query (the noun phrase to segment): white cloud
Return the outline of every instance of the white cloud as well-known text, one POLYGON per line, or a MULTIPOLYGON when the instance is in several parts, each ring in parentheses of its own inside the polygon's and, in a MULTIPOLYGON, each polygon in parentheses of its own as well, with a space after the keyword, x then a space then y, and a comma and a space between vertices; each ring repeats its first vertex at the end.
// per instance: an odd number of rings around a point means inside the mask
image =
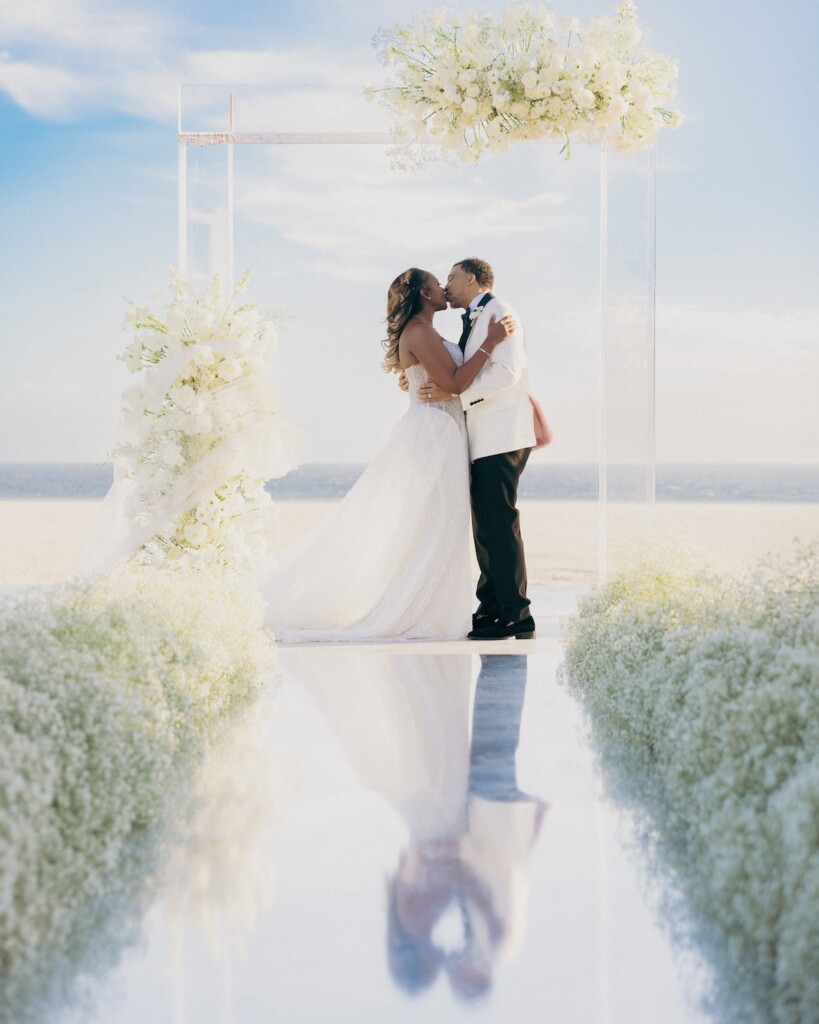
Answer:
POLYGON ((67 119, 82 108, 84 102, 93 95, 94 85, 82 75, 34 61, 16 61, 3 54, 0 58, 0 88, 18 105, 32 115, 58 120, 67 119))
POLYGON ((0 35, 7 44, 19 44, 47 49, 57 57, 62 54, 94 54, 100 58, 122 53, 145 54, 168 31, 167 23, 151 13, 97 0, 37 0, 29 3, 8 3, 0 7, 0 35))
POLYGON ((747 308, 727 309, 661 304, 657 311, 657 365, 658 457, 663 461, 760 462, 815 462, 819 443, 819 404, 815 401, 819 380, 819 308, 803 308, 774 310, 747 308))
MULTIPOLYGON (((269 47, 257 50, 191 49, 183 26, 138 7, 104 0, 37 0, 31 3, 9 3, 0 5, 0 37, 5 45, 0 57, 0 90, 32 116, 61 120, 80 118, 94 110, 112 110, 164 121, 175 114, 179 82, 271 84, 289 88, 294 102, 277 108, 301 107, 301 120, 308 130, 310 117, 336 121, 349 115, 349 96, 343 96, 343 86, 361 96, 361 74, 375 58, 368 50, 353 54, 318 45, 305 49, 277 50, 269 47), (292 90, 303 89, 297 103, 292 90)), ((259 109, 254 110, 248 97, 243 112, 248 121, 261 116, 269 126, 270 99, 259 109)), ((294 130, 284 124, 280 130, 294 130)), ((261 103, 258 94, 252 102, 261 103)))
POLYGON ((314 270, 345 280, 382 281, 385 263, 402 262, 408 257, 445 262, 477 236, 488 246, 501 239, 506 247, 530 245, 535 237, 550 239, 573 232, 580 211, 568 206, 566 193, 530 183, 530 191, 516 199, 503 194, 489 174, 470 179, 468 186, 445 167, 418 176, 391 173, 383 155, 367 151, 369 147, 310 146, 271 154, 267 163, 255 162, 251 172, 245 166, 237 179, 236 213, 245 221, 275 230, 281 238, 305 250, 314 270), (354 239, 354 260, 349 249, 354 239))
POLYGON ((0 59, 0 89, 30 114, 47 119, 64 120, 81 117, 91 110, 112 109, 139 112, 146 116, 164 116, 168 105, 155 102, 165 89, 145 89, 145 75, 167 63, 172 47, 171 25, 154 14, 99 0, 38 0, 34 3, 4 4, 0 10, 0 35, 7 49, 0 59), (143 100, 148 99, 140 111, 136 104, 141 96, 143 100))
POLYGON ((728 310, 706 306, 668 304, 657 307, 657 332, 667 346, 669 358, 682 365, 708 357, 712 366, 742 374, 749 368, 776 365, 802 354, 819 359, 819 309, 807 308, 764 309, 748 307, 728 310))

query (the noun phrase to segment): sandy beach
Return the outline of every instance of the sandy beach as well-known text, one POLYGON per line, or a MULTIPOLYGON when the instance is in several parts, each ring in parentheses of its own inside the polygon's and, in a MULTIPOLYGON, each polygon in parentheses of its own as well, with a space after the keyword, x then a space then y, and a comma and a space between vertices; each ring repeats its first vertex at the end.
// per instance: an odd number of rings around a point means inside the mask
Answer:
MULTIPOLYGON (((673 538, 729 563, 752 567, 764 554, 789 555, 796 537, 804 543, 819 537, 819 505, 788 503, 657 503, 652 524, 642 511, 629 506, 613 507, 608 518, 608 535, 612 552, 642 546, 653 533, 661 540, 673 538)), ((65 581, 78 571, 84 542, 92 528, 100 502, 79 500, 0 500, 0 585, 51 584, 65 581)), ((521 503, 522 529, 526 546, 530 583, 548 586, 588 584, 596 582, 598 551, 598 504, 590 502, 528 500, 521 503)), ((280 501, 279 540, 284 548, 332 511, 335 501, 280 501)))

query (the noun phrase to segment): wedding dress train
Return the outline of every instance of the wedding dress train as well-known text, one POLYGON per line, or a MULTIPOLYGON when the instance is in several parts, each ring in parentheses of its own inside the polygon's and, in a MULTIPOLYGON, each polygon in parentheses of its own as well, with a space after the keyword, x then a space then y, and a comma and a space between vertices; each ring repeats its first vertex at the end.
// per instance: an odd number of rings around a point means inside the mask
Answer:
MULTIPOLYGON (((407 370, 410 406, 383 448, 350 491, 328 517, 284 555, 261 585, 268 606, 267 620, 281 641, 463 638, 470 627, 471 580, 469 554, 469 462, 463 413, 459 399, 438 403, 421 402, 418 389, 426 380, 426 371, 419 363, 407 370)), ((459 366, 464 358, 457 345, 443 342, 459 366)))

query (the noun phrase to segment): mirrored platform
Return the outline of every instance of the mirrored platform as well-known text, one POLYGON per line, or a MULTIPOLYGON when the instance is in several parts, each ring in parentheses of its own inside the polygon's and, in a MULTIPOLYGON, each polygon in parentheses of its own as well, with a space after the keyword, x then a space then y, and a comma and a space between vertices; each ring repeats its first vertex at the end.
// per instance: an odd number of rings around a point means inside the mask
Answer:
POLYGON ((555 677, 562 653, 554 629, 546 628, 538 640, 498 645, 313 645, 280 649, 278 672, 260 701, 231 730, 203 767, 195 808, 162 870, 162 882, 138 932, 111 969, 84 982, 82 1003, 48 1018, 58 1024, 141 1024, 145 1022, 350 1024, 555 1021, 561 1024, 678 1024, 712 1019, 699 1007, 695 968, 676 951, 656 907, 660 903, 622 813, 603 796, 577 704, 555 677))

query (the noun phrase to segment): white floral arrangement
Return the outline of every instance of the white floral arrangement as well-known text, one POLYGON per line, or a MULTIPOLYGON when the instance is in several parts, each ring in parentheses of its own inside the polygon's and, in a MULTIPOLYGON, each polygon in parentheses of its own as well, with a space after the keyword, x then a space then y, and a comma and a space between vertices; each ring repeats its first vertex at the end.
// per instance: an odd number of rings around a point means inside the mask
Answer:
POLYGON ((690 563, 645 564, 623 575, 585 601, 568 630, 564 675, 585 705, 605 776, 617 795, 632 802, 656 871, 671 884, 672 923, 679 937, 697 942, 714 974, 712 996, 723 1019, 752 1024, 792 1024, 819 1019, 819 575, 819 545, 802 549, 791 566, 770 566, 744 577, 690 563))
POLYGON ((0 913, 0 1019, 25 1024, 50 1020, 72 1000, 76 975, 113 967, 125 944, 135 941, 167 843, 168 829, 185 808, 185 796, 207 740, 230 715, 258 693, 273 664, 273 649, 262 628, 264 606, 246 577, 187 569, 165 572, 131 564, 109 577, 7 598, 0 604, 0 913))
POLYGON ((632 0, 622 0, 615 19, 595 18, 584 25, 576 18, 559 19, 549 7, 525 4, 510 8, 498 19, 476 10, 462 16, 447 8, 417 15, 410 25, 380 31, 373 40, 383 64, 394 67, 396 77, 379 90, 369 87, 364 92, 370 100, 380 93, 393 118, 393 131, 400 143, 394 152, 398 166, 418 166, 431 156, 417 144, 434 142, 439 147, 434 156, 450 154, 477 163, 485 150, 504 151, 513 141, 562 138, 567 159, 572 138, 595 141, 619 151, 649 148, 660 128, 679 126, 682 114, 667 107, 675 93, 679 62, 646 46, 632 0))
POLYGON ((157 312, 131 305, 125 321, 135 335, 121 358, 140 381, 124 392, 123 439, 114 452, 115 482, 125 487, 119 519, 129 527, 129 545, 140 560, 156 566, 176 562, 208 568, 259 569, 270 554, 274 505, 264 488, 266 480, 286 473, 297 463, 298 440, 292 428, 277 415, 272 365, 277 335, 272 316, 263 317, 255 304, 235 305, 236 297, 245 290, 249 274, 240 279, 227 303, 223 301, 218 277, 204 294, 198 294, 184 276, 170 267, 173 301, 157 312))

